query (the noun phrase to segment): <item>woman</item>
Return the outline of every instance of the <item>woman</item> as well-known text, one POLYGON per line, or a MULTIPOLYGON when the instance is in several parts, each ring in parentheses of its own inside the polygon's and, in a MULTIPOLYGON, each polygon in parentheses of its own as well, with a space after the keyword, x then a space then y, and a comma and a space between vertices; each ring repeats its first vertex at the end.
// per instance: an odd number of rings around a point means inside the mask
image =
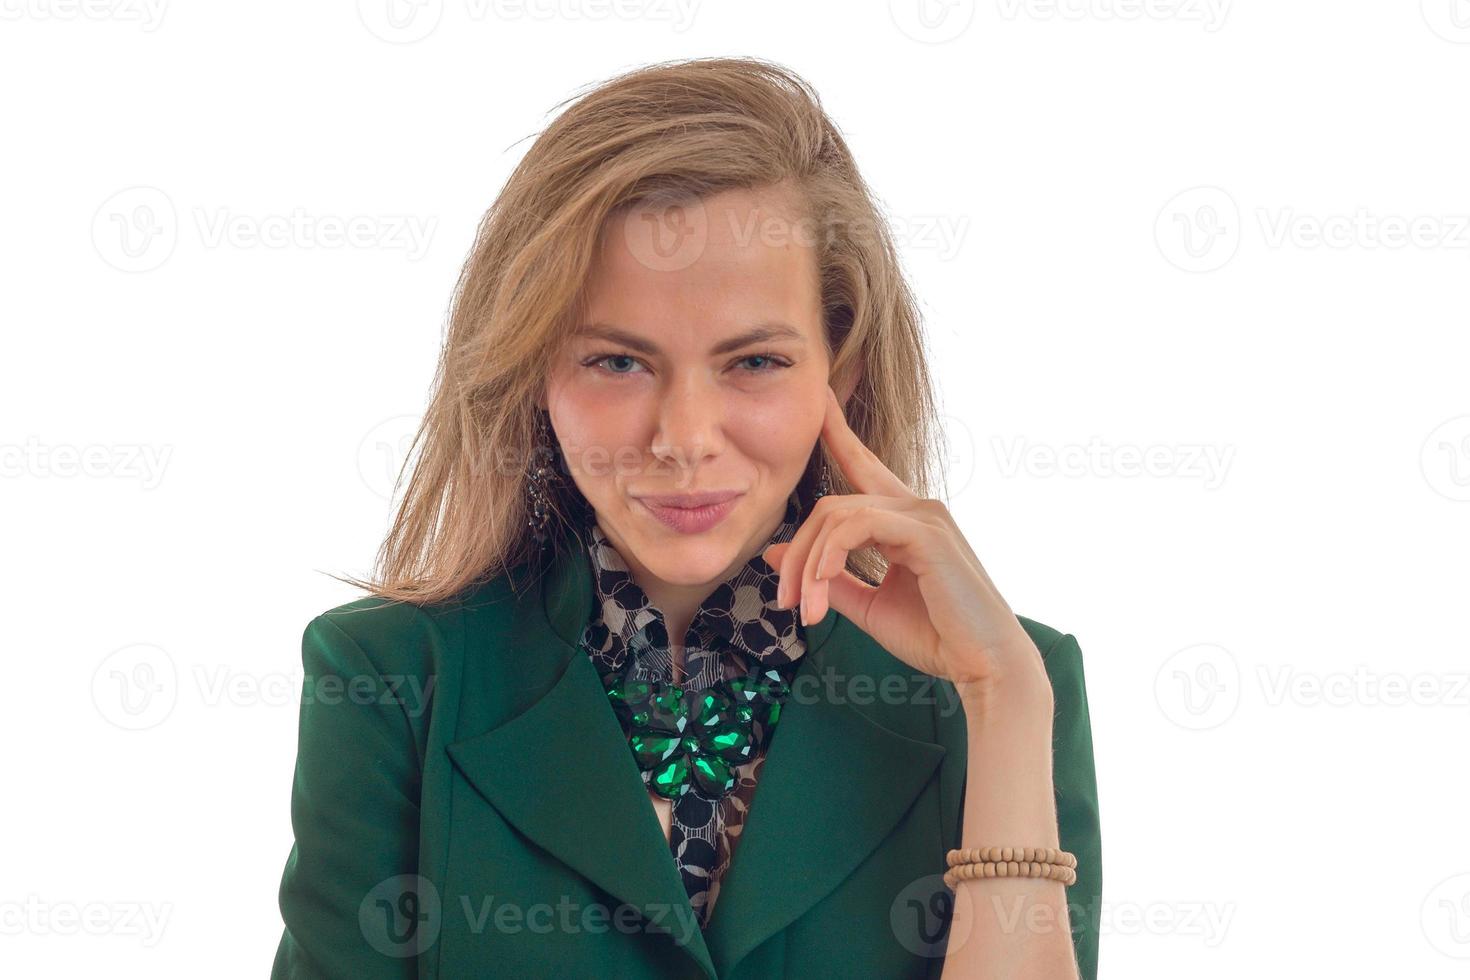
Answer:
POLYGON ((285 927, 275 977, 486 976, 766 977, 776 975, 1095 977, 1101 871, 1097 804, 1081 654, 1074 637, 1011 612, 943 504, 928 497, 935 415, 916 311, 881 219, 842 139, 806 83, 779 66, 747 59, 699 59, 630 71, 581 97, 538 138, 485 218, 458 287, 433 398, 405 495, 366 597, 316 616, 303 635, 305 688, 291 812, 296 837, 279 893, 285 927), (1043 849, 1028 855, 952 853, 991 845, 1043 849))

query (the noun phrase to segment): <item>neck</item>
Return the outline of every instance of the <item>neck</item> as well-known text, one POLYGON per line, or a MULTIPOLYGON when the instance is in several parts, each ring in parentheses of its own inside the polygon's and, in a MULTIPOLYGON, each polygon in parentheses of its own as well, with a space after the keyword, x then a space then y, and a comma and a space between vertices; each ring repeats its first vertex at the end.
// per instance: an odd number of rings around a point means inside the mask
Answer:
MULTIPOLYGON (((644 568, 628 560, 631 576, 648 597, 650 602, 662 615, 671 645, 675 648, 676 662, 682 659, 682 651, 688 631, 698 610, 714 591, 723 577, 713 582, 690 585, 674 585, 656 578, 644 568)), ((742 565, 746 559, 742 560, 725 574, 731 574, 742 565)))
POLYGON ((661 613, 669 636, 673 658, 676 664, 682 663, 686 636, 699 609, 720 584, 735 574, 759 552, 774 534, 784 516, 784 510, 774 515, 760 531, 755 544, 743 549, 730 566, 710 582, 685 585, 669 583, 656 577, 635 555, 618 550, 628 567, 630 576, 648 597, 650 604, 661 613))

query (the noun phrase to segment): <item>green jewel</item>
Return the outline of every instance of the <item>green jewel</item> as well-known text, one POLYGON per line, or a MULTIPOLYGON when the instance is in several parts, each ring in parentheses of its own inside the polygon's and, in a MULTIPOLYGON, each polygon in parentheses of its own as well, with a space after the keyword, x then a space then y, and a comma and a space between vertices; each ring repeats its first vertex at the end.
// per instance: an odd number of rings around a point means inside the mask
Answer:
POLYGON ((677 737, 655 733, 635 733, 629 739, 629 743, 633 750, 636 759, 641 769, 647 769, 668 759, 680 745, 677 737))
POLYGON ((730 698, 712 687, 701 693, 698 704, 699 714, 698 720, 701 725, 709 727, 716 725, 720 717, 731 709, 732 705, 730 698))
POLYGON ((779 719, 781 703, 789 696, 790 688, 776 668, 769 668, 731 681, 730 686, 733 696, 740 705, 742 715, 759 719, 764 727, 773 727, 779 719))
POLYGON ((626 666, 602 678, 613 710, 626 734, 635 761, 649 788, 660 797, 672 800, 691 790, 711 802, 721 800, 738 783, 734 768, 754 757, 759 747, 753 726, 760 719, 763 738, 768 741, 779 716, 780 703, 790 691, 775 668, 718 683, 700 692, 690 692, 677 685, 634 678, 635 658, 630 657, 626 666))
POLYGON ((694 786, 702 796, 713 799, 720 799, 733 788, 736 780, 732 771, 722 760, 698 754, 694 760, 691 772, 694 786))
POLYGON ((722 755, 734 751, 740 751, 743 746, 749 744, 750 739, 748 734, 738 728, 733 728, 715 733, 709 740, 710 744, 722 755))
POLYGON ((658 795, 666 799, 674 799, 680 796, 689 788, 689 765, 685 756, 681 754, 670 759, 666 762, 649 771, 648 784, 658 795))

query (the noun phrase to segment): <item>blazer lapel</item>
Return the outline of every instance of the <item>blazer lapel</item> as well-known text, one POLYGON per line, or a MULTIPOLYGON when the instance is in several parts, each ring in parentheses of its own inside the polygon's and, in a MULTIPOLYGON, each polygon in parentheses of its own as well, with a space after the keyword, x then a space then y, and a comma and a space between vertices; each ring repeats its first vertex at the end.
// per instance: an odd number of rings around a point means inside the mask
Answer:
POLYGON ((713 979, 715 974, 709 952, 637 768, 592 663, 576 643, 593 607, 590 562, 576 537, 563 537, 557 561, 542 580, 545 632, 540 652, 561 654, 567 662, 559 680, 526 711, 493 730, 452 743, 447 750, 457 768, 516 829, 617 900, 639 909, 652 930, 665 933, 713 979))
POLYGON ((941 744, 908 738, 875 723, 848 702, 822 696, 819 671, 844 644, 864 641, 860 631, 831 609, 823 620, 807 628, 807 648, 759 777, 752 806, 730 867, 726 872, 706 937, 718 973, 725 976, 748 954, 831 892, 879 845, 913 803, 946 752, 941 744))

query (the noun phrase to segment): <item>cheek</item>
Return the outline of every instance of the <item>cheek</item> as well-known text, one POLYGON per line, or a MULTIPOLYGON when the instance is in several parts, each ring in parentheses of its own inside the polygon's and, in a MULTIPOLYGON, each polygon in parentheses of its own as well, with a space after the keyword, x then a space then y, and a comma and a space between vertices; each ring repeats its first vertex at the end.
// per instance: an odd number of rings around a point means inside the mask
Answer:
POLYGON ((804 464, 820 433, 825 407, 825 388, 810 393, 793 391, 754 401, 742 407, 738 421, 734 422, 741 443, 752 457, 773 461, 804 464))
POLYGON ((609 422, 608 413, 596 411, 596 401, 588 396, 586 392, 573 385, 560 388, 552 393, 548 400, 549 411, 558 437, 563 443, 584 447, 599 444, 604 428, 609 422))
POLYGON ((598 480, 608 475, 610 467, 607 462, 620 440, 616 429, 621 413, 609 412, 606 405, 586 386, 564 378, 555 378, 548 382, 547 395, 548 410, 568 466, 577 476, 579 481, 598 480))
POLYGON ((572 370, 553 375, 547 386, 548 409, 568 467, 586 496, 597 502, 614 493, 618 483, 637 478, 647 470, 646 445, 648 437, 639 420, 644 414, 639 406, 609 390, 609 386, 595 382, 572 370))

